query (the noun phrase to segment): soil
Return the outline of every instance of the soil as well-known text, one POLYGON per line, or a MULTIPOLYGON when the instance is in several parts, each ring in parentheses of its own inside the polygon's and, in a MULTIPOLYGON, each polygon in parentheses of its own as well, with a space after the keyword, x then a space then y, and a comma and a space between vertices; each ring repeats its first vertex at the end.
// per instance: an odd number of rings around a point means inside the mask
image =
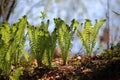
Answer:
POLYGON ((103 55, 105 56, 100 55, 97 55, 93 56, 75 56, 69 60, 67 65, 63 66, 62 63, 62 59, 60 58, 55 58, 52 63, 52 64, 56 64, 58 66, 56 67, 50 68, 44 65, 40 67, 35 68, 31 70, 24 70, 23 74, 24 75, 20 76, 20 80, 120 80, 120 57, 114 56, 113 55, 111 56, 105 55, 107 56, 103 55))

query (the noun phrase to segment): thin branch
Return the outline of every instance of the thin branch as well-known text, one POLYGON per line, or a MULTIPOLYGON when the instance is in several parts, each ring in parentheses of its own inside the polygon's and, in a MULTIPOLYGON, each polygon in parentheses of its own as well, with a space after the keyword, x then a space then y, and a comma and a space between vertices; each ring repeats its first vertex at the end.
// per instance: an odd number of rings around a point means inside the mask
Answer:
POLYGON ((1 15, 3 18, 3 22, 5 20, 4 13, 4 6, 5 0, 2 0, 1 5, 1 15))
POLYGON ((9 9, 8 13, 6 17, 7 22, 8 21, 11 13, 13 10, 16 0, 13 0, 13 1, 9 9))
POLYGON ((1 12, 0 16, 2 19, 1 23, 2 22, 8 21, 11 13, 14 7, 16 0, 2 0, 1 3, 0 9, 1 7, 1 12))

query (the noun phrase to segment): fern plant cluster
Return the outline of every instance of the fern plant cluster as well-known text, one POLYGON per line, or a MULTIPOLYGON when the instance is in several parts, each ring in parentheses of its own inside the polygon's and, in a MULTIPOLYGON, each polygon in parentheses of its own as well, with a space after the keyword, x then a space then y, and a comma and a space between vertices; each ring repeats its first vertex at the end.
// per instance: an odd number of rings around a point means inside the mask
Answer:
POLYGON ((37 59, 38 64, 41 65, 44 59, 45 60, 47 58, 48 65, 51 66, 51 62, 54 56, 54 52, 56 45, 56 39, 57 39, 56 35, 56 31, 54 30, 51 34, 48 30, 49 22, 49 20, 45 23, 46 22, 41 22, 41 25, 39 26, 33 26, 29 24, 28 25, 28 29, 27 27, 28 31, 29 38, 30 40, 31 52, 34 56, 36 60, 37 59))
POLYGON ((27 19, 25 15, 21 20, 20 18, 20 21, 16 23, 11 26, 6 22, 2 24, 1 23, 0 30, 0 66, 1 74, 0 72, 1 76, 2 74, 6 74, 7 76, 7 77, 11 75, 11 67, 14 66, 16 70, 18 67, 19 69, 18 63, 19 65, 22 56, 25 55, 23 56, 27 59, 26 60, 28 59, 28 55, 26 51, 24 50, 25 44, 25 39, 26 39, 24 34, 24 30, 26 25, 27 19))
POLYGON ((96 43, 97 37, 99 30, 105 22, 106 20, 105 19, 103 20, 97 21, 96 19, 96 22, 94 26, 91 24, 91 20, 87 19, 86 18, 86 22, 84 23, 85 24, 81 23, 81 26, 85 29, 82 31, 81 32, 77 26, 77 33, 80 40, 81 41, 84 48, 88 56, 91 56, 94 50, 95 45, 96 43))
POLYGON ((46 21, 48 22, 42 21, 41 22, 39 26, 36 26, 32 25, 28 22, 27 21, 27 17, 25 16, 19 20, 20 21, 10 26, 7 22, 4 23, 0 25, 0 72, 1 70, 0 74, 5 74, 11 78, 12 80, 17 79, 20 75, 23 69, 23 67, 20 67, 19 64, 21 60, 23 57, 24 55, 25 60, 27 60, 28 62, 29 57, 27 53, 28 52, 24 50, 26 38, 27 39, 29 40, 30 48, 31 48, 30 55, 35 58, 39 66, 43 65, 45 62, 50 67, 52 67, 52 62, 54 55, 57 42, 58 43, 60 47, 63 61, 63 65, 66 65, 67 63, 68 57, 72 46, 72 42, 74 38, 73 36, 76 31, 81 42, 82 42, 85 49, 87 53, 87 55, 91 55, 93 51, 96 42, 96 38, 99 30, 105 21, 106 20, 96 21, 96 23, 93 28, 90 20, 86 20, 86 21, 83 27, 84 27, 84 31, 80 31, 78 25, 79 27, 79 23, 73 19, 71 22, 71 25, 66 24, 63 20, 59 18, 55 18, 54 21, 55 27, 52 33, 50 33, 48 29, 49 25, 49 20, 46 21), (15 75, 11 75, 11 66, 15 66, 16 72, 13 72, 17 74, 15 75), (27 31, 27 34, 25 34, 25 31, 27 31))
POLYGON ((30 41, 31 51, 31 52, 34 56, 36 60, 37 59, 38 64, 40 65, 45 61, 43 60, 47 59, 47 62, 49 66, 51 66, 51 62, 54 56, 54 52, 56 47, 56 43, 58 42, 60 46, 62 52, 63 64, 65 65, 67 61, 68 57, 68 53, 69 53, 72 46, 73 35, 75 31, 75 27, 73 27, 74 25, 75 20, 71 22, 73 23, 70 26, 65 23, 64 21, 59 18, 55 18, 57 19, 54 19, 55 25, 55 27, 52 33, 51 34, 48 30, 49 23, 49 19, 47 22, 43 22, 43 20, 40 25, 41 26, 33 26, 29 24, 28 25, 28 33, 30 41))
POLYGON ((58 42, 60 46, 62 54, 63 61, 63 65, 67 65, 66 64, 68 57, 68 55, 71 49, 72 45, 73 37, 74 32, 75 34, 76 27, 75 29, 74 25, 76 21, 74 19, 72 22, 70 26, 65 23, 64 21, 59 18, 55 18, 57 19, 54 19, 56 31, 57 31, 57 36, 58 42))

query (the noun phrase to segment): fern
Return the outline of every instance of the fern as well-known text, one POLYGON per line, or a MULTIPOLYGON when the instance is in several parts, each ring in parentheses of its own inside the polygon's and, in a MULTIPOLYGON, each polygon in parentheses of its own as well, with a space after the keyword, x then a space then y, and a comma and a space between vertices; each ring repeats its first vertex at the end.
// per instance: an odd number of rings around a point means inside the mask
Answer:
POLYGON ((11 52, 10 54, 11 49, 10 45, 11 35, 10 28, 8 23, 6 23, 2 24, 2 25, 0 33, 1 31, 1 39, 3 43, 2 47, 0 49, 0 64, 1 62, 0 68, 4 71, 2 72, 6 73, 7 77, 10 73, 11 63, 10 59, 12 58, 10 56, 11 52))
POLYGON ((18 67, 20 68, 17 68, 13 74, 14 75, 10 75, 10 80, 19 80, 19 78, 23 73, 24 68, 22 67, 18 67))
POLYGON ((64 21, 59 18, 55 19, 54 18, 55 26, 56 30, 57 28, 57 33, 58 35, 57 36, 60 47, 62 51, 63 64, 64 66, 67 62, 68 56, 68 54, 71 48, 72 44, 71 43, 73 39, 73 35, 75 31, 75 28, 72 26, 76 25, 75 21, 73 20, 71 25, 70 26, 65 23, 64 21))
POLYGON ((27 53, 24 53, 24 47, 25 38, 24 33, 25 27, 27 20, 26 16, 25 18, 24 16, 19 22, 14 24, 11 26, 7 23, 8 22, 2 24, 0 30, 0 36, 1 34, 0 40, 1 44, 0 46, 3 46, 1 47, 0 48, 0 69, 2 69, 3 73, 4 73, 8 76, 10 75, 11 69, 11 65, 14 64, 16 68, 18 64, 19 63, 22 56, 24 54, 24 55, 26 58, 27 60, 27 53))
POLYGON ((28 31, 30 42, 31 50, 31 54, 32 52, 35 58, 36 58, 39 65, 41 65, 47 56, 47 61, 50 67, 51 67, 51 62, 53 58, 54 54, 54 50, 56 45, 56 32, 54 31, 50 34, 49 30, 48 32, 49 21, 49 19, 46 23, 42 21, 40 25, 41 26, 33 26, 29 24, 28 25, 28 31))
POLYGON ((55 51, 57 37, 56 30, 54 28, 54 30, 51 34, 51 36, 49 32, 48 34, 48 37, 46 42, 48 43, 46 47, 46 51, 47 59, 49 67, 53 66, 51 64, 51 62, 54 56, 54 49, 55 51))
POLYGON ((26 37, 24 33, 24 32, 26 25, 27 21, 27 17, 25 15, 22 19, 21 18, 19 22, 18 22, 16 26, 17 26, 17 31, 15 37, 16 46, 17 50, 16 48, 17 54, 17 61, 15 62, 20 62, 20 59, 22 55, 24 55, 26 58, 27 59, 27 52, 26 54, 24 50, 25 44, 25 37, 26 37), (25 55, 26 55, 26 56, 25 56, 25 55))
POLYGON ((84 30, 82 33, 77 27, 77 32, 78 36, 80 39, 87 53, 88 56, 89 54, 89 57, 92 53, 96 43, 96 38, 99 31, 99 30, 103 24, 106 20, 100 20, 98 23, 96 20, 96 25, 95 23, 94 27, 90 27, 93 25, 91 25, 91 21, 87 19, 84 26, 84 30))
POLYGON ((96 19, 96 22, 94 26, 91 31, 92 31, 92 32, 91 36, 92 34, 91 38, 92 36, 91 40, 92 38, 91 42, 92 40, 91 52, 92 52, 96 43, 96 37, 99 31, 99 30, 103 24, 104 24, 106 20, 104 19, 105 20, 100 20, 99 23, 96 19))

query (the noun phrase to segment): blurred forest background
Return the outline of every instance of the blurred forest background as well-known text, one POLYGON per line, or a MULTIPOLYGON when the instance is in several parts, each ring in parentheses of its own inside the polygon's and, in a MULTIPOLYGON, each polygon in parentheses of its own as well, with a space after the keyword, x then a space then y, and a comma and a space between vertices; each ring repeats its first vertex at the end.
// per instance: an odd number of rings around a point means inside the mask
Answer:
MULTIPOLYGON (((101 20, 102 19, 107 19, 107 22, 104 24, 99 33, 98 38, 97 44, 95 48, 96 50, 95 54, 96 53, 100 51, 109 47, 111 43, 115 45, 116 44, 120 41, 120 4, 120 0, 0 0, 0 23, 7 21, 11 24, 12 24, 18 21, 22 16, 27 15, 28 19, 29 22, 34 25, 39 25, 41 20, 44 20, 50 19, 50 22, 49 31, 52 32, 54 28, 53 19, 59 17, 66 21, 65 22, 69 24, 72 19, 75 19, 79 21, 80 22, 84 22, 86 18, 87 19, 93 20, 92 21, 94 25, 95 19, 101 20), (45 19, 40 18, 43 17, 42 14, 45 15, 44 18, 45 19), (101 49, 98 49, 99 48, 101 49)), ((82 53, 84 52, 82 47, 81 44, 76 36, 76 34, 73 43, 72 53, 76 54, 77 53, 82 53)), ((30 47, 26 47, 27 51, 29 48, 30 47)), ((28 42, 29 41, 26 41, 26 45, 28 42)))

